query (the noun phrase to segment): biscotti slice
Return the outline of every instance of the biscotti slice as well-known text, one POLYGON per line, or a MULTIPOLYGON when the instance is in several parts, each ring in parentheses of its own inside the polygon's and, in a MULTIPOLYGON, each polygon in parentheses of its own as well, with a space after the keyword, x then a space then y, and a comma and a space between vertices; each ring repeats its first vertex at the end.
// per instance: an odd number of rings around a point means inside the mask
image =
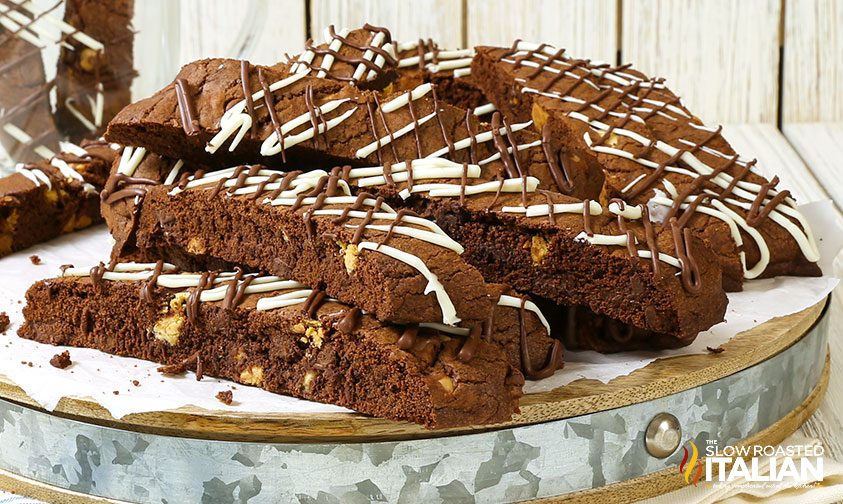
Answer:
POLYGON ((302 53, 294 57, 288 62, 289 72, 295 74, 304 73, 316 77, 347 82, 361 89, 369 89, 382 90, 391 84, 397 77, 397 61, 390 31, 384 27, 366 24, 362 27, 351 31, 345 29, 337 30, 334 25, 329 25, 324 31, 324 41, 320 44, 315 44, 313 40, 308 40, 302 53))
POLYGON ((739 157, 723 137, 720 128, 708 127, 690 113, 660 79, 651 79, 627 66, 616 67, 568 57, 565 52, 544 44, 538 45, 518 41, 510 48, 478 47, 471 74, 500 111, 512 121, 533 120, 536 127, 549 128, 554 137, 603 166, 606 176, 606 196, 622 198, 632 203, 649 203, 665 218, 687 216, 689 228, 706 241, 719 256, 724 270, 724 284, 728 290, 739 290, 743 280, 781 275, 820 275, 818 250, 810 229, 788 191, 775 188, 779 179, 768 180, 759 173, 755 161, 739 157))
POLYGON ((423 83, 429 82, 435 84, 440 100, 462 109, 469 110, 483 122, 489 122, 492 113, 496 109, 470 75, 470 68, 474 53, 474 49, 444 49, 431 39, 419 39, 415 41, 409 41, 394 44, 398 59, 397 68, 399 76, 394 85, 395 90, 410 90, 423 83))
POLYGON ((524 378, 512 366, 500 346, 483 338, 479 331, 467 336, 454 329, 437 323, 403 327, 383 323, 353 307, 333 301, 322 291, 280 278, 236 272, 174 273, 172 265, 158 264, 119 264, 111 271, 103 267, 65 270, 65 277, 38 282, 28 290, 21 337, 51 344, 93 348, 117 355, 150 360, 313 401, 336 404, 379 417, 416 422, 430 428, 479 425, 509 420, 516 410, 524 378))
POLYGON ((553 329, 550 322, 537 303, 528 297, 518 293, 508 286, 501 284, 489 284, 489 294, 493 301, 492 315, 488 321, 483 324, 483 334, 486 340, 496 343, 502 347, 507 355, 512 366, 520 370, 524 377, 531 380, 538 380, 552 375, 564 366, 563 346, 561 341, 552 337, 553 329))
MULTIPOLYGON (((433 321, 453 325, 463 321, 487 320, 491 309, 482 275, 459 257, 463 249, 434 223, 402 210, 396 211, 381 199, 367 193, 352 195, 338 168, 329 173, 322 171, 277 174, 262 187, 270 191, 240 192, 236 186, 226 186, 228 172, 210 173, 200 181, 187 181, 179 186, 149 185, 135 221, 135 241, 142 260, 166 259, 187 270, 201 270, 231 264, 268 272, 324 288, 329 295, 370 312, 380 320, 403 324, 433 321)), ((261 173, 261 166, 242 166, 236 176, 244 184, 261 173)), ((113 202, 113 194, 105 193, 104 200, 113 202)), ((130 193, 118 197, 134 197, 130 193)))
MULTIPOLYGON (((40 46, 33 43, 40 41, 27 30, 19 29, 11 30, 0 25, 0 144, 12 160, 31 159, 49 159, 55 154, 59 136, 52 117, 50 103, 50 86, 47 84, 40 46)), ((0 3, 0 10, 4 11, 11 8, 0 3)), ((8 19, 12 26, 21 26, 12 20, 8 19)))
POLYGON ((647 351, 678 348, 689 345, 696 337, 677 337, 673 335, 640 328, 622 322, 618 319, 595 313, 586 307, 574 305, 561 305, 545 299, 534 298, 534 302, 549 322, 552 336, 562 342, 565 350, 576 351, 592 350, 601 353, 612 353, 643 350, 647 351))
POLYGON ((470 67, 473 55, 473 49, 446 50, 441 48, 432 39, 403 42, 393 41, 391 33, 385 28, 367 24, 360 28, 352 30, 337 30, 332 24, 325 29, 323 42, 319 46, 308 40, 304 51, 289 60, 291 73, 309 72, 312 76, 349 82, 362 89, 383 90, 410 90, 421 84, 429 82, 436 84, 439 98, 444 102, 466 110, 471 110, 482 119, 490 118, 489 113, 494 110, 489 101, 472 81, 470 75, 470 67))
POLYGON ((67 233, 101 222, 99 192, 107 178, 117 151, 100 142, 84 143, 86 148, 62 143, 64 151, 50 160, 29 164, 19 164, 13 174, 0 178, 0 257, 67 233))
POLYGON ((64 22, 76 30, 74 34, 66 37, 60 49, 56 75, 56 121, 65 136, 77 143, 83 139, 101 135, 108 123, 120 110, 131 102, 131 84, 137 73, 134 68, 134 30, 131 25, 134 12, 134 0, 64 0, 64 22))
MULTIPOLYGON (((481 178, 482 168, 436 158, 378 167, 333 169, 332 174, 346 183, 335 187, 348 187, 359 197, 383 197, 389 205, 430 219, 464 247, 463 259, 478 268, 488 282, 508 284, 518 291, 566 305, 580 305, 639 328, 672 335, 687 344, 697 333, 723 320, 727 299, 721 287, 721 271, 711 251, 684 229, 682 221, 674 220, 667 227, 651 224, 644 206, 625 206, 621 200, 604 207, 593 201, 581 201, 555 193, 538 191, 536 178, 489 181, 481 178)), ((224 192, 251 197, 249 203, 256 207, 268 206, 285 178, 288 186, 303 174, 289 174, 258 167, 237 167, 209 173, 192 173, 188 165, 183 165, 182 187, 204 194, 224 192)), ((175 192, 167 186, 148 185, 129 187, 146 194, 138 210, 126 208, 121 219, 114 220, 115 236, 126 236, 124 243, 118 242, 114 250, 125 257, 153 257, 162 250, 155 243, 168 241, 163 232, 156 234, 154 217, 160 208, 172 207, 175 192), (157 200, 150 208, 149 200, 154 193, 157 200)), ((141 161, 138 170, 151 175, 160 170, 141 161)), ((199 195, 199 212, 209 197, 199 195)), ((202 257, 195 249, 189 256, 202 257)))
POLYGON ((471 111, 462 110, 439 101, 434 85, 426 83, 408 91, 385 95, 361 90, 342 82, 312 77, 305 73, 291 74, 279 68, 254 67, 237 60, 214 59, 191 63, 182 69, 175 82, 151 97, 128 106, 110 124, 105 138, 126 145, 139 146, 166 157, 215 168, 258 162, 267 166, 329 166, 333 163, 360 166, 401 162, 424 157, 439 157, 481 165, 489 178, 535 176, 549 189, 583 198, 598 198, 604 177, 598 164, 590 164, 575 152, 560 148, 551 135, 534 133, 531 122, 512 124, 498 116, 489 124, 481 124, 471 111), (254 93, 248 96, 246 86, 254 93))
MULTIPOLYGON (((550 299, 561 305, 582 305, 592 311, 644 330, 671 335, 674 340, 667 347, 687 345, 702 331, 723 320, 727 299, 721 283, 722 272, 714 254, 702 241, 693 237, 682 219, 672 219, 665 227, 651 222, 647 207, 630 205, 615 199, 605 206, 589 200, 582 201, 556 193, 541 191, 535 178, 488 181, 478 177, 479 167, 460 165, 443 160, 419 160, 389 167, 388 173, 383 167, 356 168, 346 171, 349 184, 384 197, 392 206, 406 208, 434 221, 465 248, 463 258, 481 271, 488 282, 504 283, 532 296, 550 299), (446 172, 462 171, 460 178, 444 178, 446 172)), ((653 340, 653 348, 664 347, 664 342, 653 340)))

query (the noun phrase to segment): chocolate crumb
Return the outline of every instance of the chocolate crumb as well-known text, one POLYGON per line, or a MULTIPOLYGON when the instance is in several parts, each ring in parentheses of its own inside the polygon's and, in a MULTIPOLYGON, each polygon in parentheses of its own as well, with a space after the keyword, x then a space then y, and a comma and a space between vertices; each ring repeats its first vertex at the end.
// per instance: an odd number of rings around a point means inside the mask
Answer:
POLYGON ((227 405, 231 405, 233 400, 233 394, 231 390, 227 390, 225 391, 221 391, 216 394, 216 398, 221 402, 227 405))
POLYGON ((0 312, 0 333, 1 333, 5 334, 10 324, 10 319, 8 315, 4 312, 0 312))
POLYGON ((138 387, 140 386, 140 382, 137 380, 132 380, 132 384, 136 387, 138 387))
POLYGON ((115 395, 119 395, 119 391, 118 390, 114 390, 113 393, 115 395))
POLYGON ((725 350, 722 346, 720 347, 715 347, 717 348, 710 347, 706 347, 706 349, 710 352, 714 354, 719 354, 725 351, 725 350))
POLYGON ((197 381, 201 381, 203 379, 204 375, 204 369, 203 362, 200 355, 199 355, 197 351, 196 358, 196 379, 197 381))
POLYGON ((70 357, 69 351, 65 351, 55 355, 49 361, 52 366, 61 369, 65 369, 72 364, 70 357))
POLYGON ((75 267, 71 264, 63 264, 65 265, 61 265, 59 269, 61 270, 63 276, 66 271, 66 270, 75 267))
POLYGON ((199 352, 198 351, 180 362, 175 364, 165 365, 157 368, 158 372, 165 375, 180 375, 186 373, 190 368, 192 364, 196 364, 197 376, 197 380, 201 380, 202 376, 201 372, 202 370, 201 360, 199 356, 199 352))
POLYGON ((33 362, 27 362, 27 366, 31 368, 34 366, 33 362))
POLYGON ((32 264, 34 265, 38 265, 42 264, 42 262, 41 258, 37 255, 31 255, 29 258, 32 264))

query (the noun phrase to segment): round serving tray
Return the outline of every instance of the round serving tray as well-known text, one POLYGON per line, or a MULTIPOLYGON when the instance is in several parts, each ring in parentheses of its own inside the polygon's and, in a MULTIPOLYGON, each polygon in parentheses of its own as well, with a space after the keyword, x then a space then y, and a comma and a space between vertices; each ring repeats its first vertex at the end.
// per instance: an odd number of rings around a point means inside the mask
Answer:
POLYGON ((483 428, 429 431, 415 425, 350 414, 236 414, 184 408, 177 411, 137 414, 116 420, 92 401, 64 398, 53 413, 44 412, 20 389, 0 376, 0 486, 50 500, 75 501, 85 495, 135 502, 243 502, 250 502, 380 500, 399 502, 433 501, 515 501, 563 495, 571 499, 594 499, 599 492, 601 501, 625 501, 667 491, 684 483, 676 471, 682 449, 663 459, 650 456, 644 447, 644 431, 655 414, 667 412, 679 418, 683 440, 692 439, 700 446, 713 439, 720 445, 774 443, 786 437, 816 408, 827 383, 827 347, 823 301, 801 312, 764 323, 731 339, 722 353, 664 358, 607 384, 582 379, 550 392, 526 395, 522 401, 521 413, 508 423, 483 428))

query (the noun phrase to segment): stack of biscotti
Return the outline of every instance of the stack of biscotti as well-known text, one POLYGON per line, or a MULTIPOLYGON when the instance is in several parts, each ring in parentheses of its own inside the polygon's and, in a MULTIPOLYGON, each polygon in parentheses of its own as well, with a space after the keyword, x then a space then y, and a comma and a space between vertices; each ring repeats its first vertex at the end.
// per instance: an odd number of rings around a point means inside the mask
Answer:
POLYGON ((481 89, 506 117, 513 121, 533 120, 535 127, 548 128, 558 138, 601 165, 606 176, 604 190, 605 198, 622 198, 633 204, 648 204, 666 222, 676 217, 712 248, 722 266, 726 290, 740 290, 743 280, 781 275, 819 276, 818 251, 811 231, 788 191, 777 189, 778 178, 768 179, 759 174, 756 161, 739 157, 722 135, 722 127, 708 127, 683 106, 679 97, 666 87, 662 79, 653 79, 627 65, 614 67, 568 56, 564 50, 547 45, 516 41, 510 48, 478 47, 470 71, 481 89))
POLYGON ((119 110, 131 101, 130 88, 136 73, 133 67, 134 29, 130 26, 135 0, 66 0, 47 7, 25 0, 0 0, 0 16, 4 17, 0 31, 0 141, 10 158, 15 160, 50 159, 57 150, 59 140, 66 139, 78 143, 101 136, 107 124, 119 110), (46 48, 54 46, 59 50, 55 79, 47 81, 42 52, 46 48), (51 91, 56 90, 56 108, 51 105, 51 91))
MULTIPOLYGON (((625 64, 618 67, 570 57, 565 51, 546 44, 532 44, 518 40, 509 48, 482 47, 459 51, 443 51, 430 40, 407 44, 393 43, 398 75, 392 88, 404 90, 421 82, 437 82, 441 88, 470 88, 473 104, 489 102, 483 111, 500 110, 504 120, 527 125, 553 138, 564 152, 575 153, 579 164, 598 165, 605 176, 600 198, 604 203, 616 197, 634 205, 649 204, 655 219, 667 223, 675 216, 714 251, 723 269, 723 284, 727 291, 740 290, 743 280, 781 275, 819 275, 818 252, 812 233, 788 191, 776 189, 778 178, 769 180, 759 174, 756 161, 741 158, 722 136, 722 129, 706 126, 682 105, 680 98, 665 86, 663 79, 651 78, 625 64)), ((579 170, 569 159, 559 163, 571 171, 579 170)), ((348 51, 334 41, 326 40, 326 44, 348 51)), ((440 91, 445 102, 455 94, 440 91)), ((463 93, 458 93, 454 100, 460 104, 463 93)))
MULTIPOLYGON (((746 229, 733 221, 722 234, 705 233, 694 217, 736 214, 728 197, 717 215, 702 203, 720 200, 699 184, 701 196, 666 213, 658 198, 624 200, 611 186, 614 173, 593 142, 577 140, 551 112, 519 115, 491 91, 507 76, 483 74, 475 68, 484 50, 443 52, 432 42, 397 44, 387 29, 368 25, 353 31, 328 29, 324 43, 308 42, 303 53, 269 68, 233 59, 207 59, 186 65, 167 88, 122 110, 109 125, 105 138, 127 146, 102 192, 102 211, 115 242, 109 267, 66 271, 67 277, 37 285, 30 292, 23 335, 41 341, 93 347, 195 369, 299 397, 341 404, 362 412, 439 427, 504 421, 516 410, 522 375, 534 380, 552 374, 562 364, 561 341, 570 349, 606 352, 680 347, 723 319, 727 301, 723 286, 728 261, 718 244, 739 240, 746 229), (95 331, 113 318, 133 337, 126 343, 115 330, 95 331), (259 324, 266 318, 288 329, 275 338, 259 324), (117 296, 141 305, 117 315, 117 296), (254 345, 241 351, 243 332, 254 345), (285 290, 259 286, 281 281, 285 290), (359 375, 372 365, 372 377, 359 375)), ((779 218, 773 207, 786 198, 769 187, 750 210, 752 222, 779 218)), ((678 154, 670 172, 689 172, 675 163, 697 163, 678 154)), ((747 175, 731 184, 735 193, 747 190, 747 175)), ((738 257, 752 264, 753 255, 736 246, 738 257)), ((717 185, 726 170, 705 177, 717 185)), ((809 236, 805 223, 793 224, 809 236)))
POLYGON ((80 39, 69 33, 61 46, 56 75, 57 104, 56 109, 56 122, 62 133, 72 141, 78 142, 82 139, 101 136, 111 119, 131 101, 131 84, 137 73, 134 67, 134 30, 131 25, 134 12, 134 0, 65 0, 64 22, 88 37, 80 39))
MULTIPOLYGON (((567 171, 559 168, 560 151, 551 139, 526 137, 530 124, 514 125, 497 120, 491 125, 477 123, 473 115, 437 101, 433 84, 424 84, 412 90, 385 95, 303 73, 285 74, 272 68, 252 67, 251 108, 240 87, 243 62, 217 59, 186 65, 173 85, 123 110, 108 127, 107 138, 137 145, 174 160, 172 170, 151 168, 140 177, 135 172, 146 160, 135 154, 114 174, 115 184, 139 177, 145 183, 126 187, 122 192, 133 199, 107 197, 104 212, 118 240, 113 258, 152 259, 165 248, 178 253, 165 259, 184 266, 203 266, 214 260, 245 264, 281 275, 290 275, 292 266, 259 262, 254 253, 235 246, 212 243, 190 234, 200 223, 212 228, 240 222, 220 205, 233 206, 240 200, 215 190, 216 199, 194 195, 193 187, 214 188, 214 183, 235 184, 237 180, 220 180, 222 176, 245 179, 239 185, 255 185, 244 198, 263 213, 265 200, 277 200, 271 188, 296 179, 299 171, 341 163, 363 167, 336 171, 337 182, 321 189, 352 195, 364 193, 382 197, 390 204, 432 219, 466 249, 463 258, 481 271, 487 281, 508 284, 520 292, 590 309, 653 332, 671 334, 684 344, 722 318, 726 300, 720 284, 720 270, 711 252, 679 225, 657 226, 648 221, 646 208, 627 207, 620 201, 602 205, 588 197, 600 197, 590 183, 591 165, 572 163, 567 171), (219 166, 253 163, 257 160, 264 166, 252 166, 264 179, 249 176, 251 168, 220 170, 219 166), (585 200, 541 188, 565 185, 585 200), (183 87, 190 93, 191 102, 180 111, 178 95, 183 87), (208 210, 184 211, 162 223, 162 215, 180 207, 208 210), (274 167, 290 166, 288 173, 272 173, 274 167), (134 195, 145 193, 142 204, 134 206, 134 195), (218 104, 234 102, 224 114, 218 104), (191 174, 200 166, 208 168, 192 178, 191 174), (263 89, 274 89, 268 101, 263 89), (172 189, 179 181, 187 190, 172 189), (107 207, 123 203, 122 210, 107 207)), ((270 256, 279 247, 263 238, 259 240, 270 256)))
POLYGON ((50 86, 47 82, 40 49, 29 41, 19 37, 16 33, 0 25, 0 144, 11 159, 48 158, 52 156, 59 137, 52 118, 49 98, 50 86))
MULTIPOLYGON (((65 342, 113 351, 112 344, 124 349, 122 355, 199 354, 190 366, 248 383, 306 398, 334 402, 367 413, 415 421, 434 428, 508 420, 516 408, 524 369, 535 378, 552 373, 561 365, 560 343, 549 339, 549 327, 535 305, 524 297, 511 296, 508 288, 486 284, 478 272, 458 257, 463 248, 430 221, 404 211, 397 212, 380 198, 346 194, 347 185, 333 174, 315 171, 280 179, 274 191, 279 205, 261 205, 250 195, 238 196, 221 182, 199 188, 159 185, 143 195, 141 208, 153 208, 151 191, 166 189, 159 197, 167 204, 172 191, 183 205, 166 204, 140 218, 155 221, 143 231, 157 234, 145 255, 170 260, 186 271, 208 270, 203 274, 159 276, 166 266, 159 261, 158 274, 148 264, 139 284, 125 285, 130 279, 117 274, 136 269, 138 263, 119 263, 83 271, 90 278, 40 284, 54 297, 30 295, 22 335, 45 342, 48 335, 60 335, 65 342), (263 277, 242 273, 246 271, 264 271, 311 286, 297 317, 274 318, 276 324, 288 324, 290 335, 305 327, 305 336, 291 340, 304 351, 297 366, 283 357, 292 351, 270 333, 248 333, 248 338, 261 340, 278 359, 267 361, 246 352, 231 364, 225 352, 213 345, 220 320, 203 325, 204 301, 214 300, 215 292, 228 289, 220 317, 237 315, 244 294, 267 291, 263 277), (93 327, 116 322, 95 304, 112 307, 111 288, 123 299, 128 289, 153 316, 133 319, 138 324, 118 325, 123 332, 134 331, 138 339, 114 341, 115 333, 104 341, 93 327), (81 305, 92 323, 55 326, 55 320, 67 320, 60 310, 81 305), (386 336, 372 335, 355 320, 361 314, 393 329, 386 336), (190 216, 207 211, 214 220, 188 230, 190 216), (321 312, 319 307, 333 299, 343 303, 349 317, 336 318, 336 304, 321 312), (181 348, 191 335, 208 346, 181 348), (412 389, 386 393, 404 381, 413 382, 412 389), (56 303, 56 289, 70 289, 65 300, 56 303), (160 291, 174 285, 186 288, 179 292, 160 291), (79 294, 79 285, 91 282, 90 290, 79 294), (227 267, 239 272, 229 276, 218 271, 227 267), (368 369, 375 374, 365 380, 359 374, 368 369), (423 354, 408 364, 416 347, 423 354), (359 348, 343 342, 361 340, 359 348), (172 233, 190 235, 184 242, 172 233), (371 381, 382 383, 377 389, 367 384, 371 381), (180 278, 196 280, 184 285, 180 278)), ((294 294, 285 291, 262 302, 285 308, 294 294)), ((135 200, 130 191, 121 197, 120 190, 103 196, 135 200)))
POLYGON ((0 141, 8 157, 19 162, 13 174, 0 179, 0 257, 69 232, 102 222, 98 200, 119 148, 100 139, 108 121, 130 101, 130 86, 135 74, 133 67, 133 31, 131 27, 134 0, 67 0, 46 8, 21 0, 0 0, 0 15, 4 16, 0 30, 0 141), (59 60, 55 79, 47 82, 41 50, 52 45, 59 45, 59 60), (51 106, 51 94, 55 89, 56 109, 51 106))

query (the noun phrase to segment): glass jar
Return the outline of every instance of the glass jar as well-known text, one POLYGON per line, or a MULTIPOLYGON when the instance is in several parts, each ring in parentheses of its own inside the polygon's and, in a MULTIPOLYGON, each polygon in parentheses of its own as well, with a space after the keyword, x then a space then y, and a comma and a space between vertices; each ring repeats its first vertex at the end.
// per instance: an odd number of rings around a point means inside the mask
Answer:
POLYGON ((266 19, 266 0, 238 0, 234 10, 230 1, 201 0, 0 0, 0 171, 9 171, 18 162, 27 163, 50 157, 59 150, 61 141, 79 142, 100 137, 111 118, 132 100, 147 96, 171 81, 181 65, 194 58, 215 56, 245 58, 249 56, 266 19))

